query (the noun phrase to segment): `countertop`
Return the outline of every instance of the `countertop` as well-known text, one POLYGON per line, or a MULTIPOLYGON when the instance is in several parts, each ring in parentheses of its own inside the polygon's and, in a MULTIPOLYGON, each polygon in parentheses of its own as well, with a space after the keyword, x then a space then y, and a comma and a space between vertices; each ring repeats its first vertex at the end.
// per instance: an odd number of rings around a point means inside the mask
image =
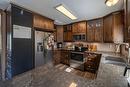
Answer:
MULTIPOLYGON (((112 52, 106 51, 86 51, 84 52, 79 52, 82 53, 94 53, 101 54, 106 56, 106 55, 118 57, 125 57, 123 56, 119 53, 112 52)), ((62 48, 56 48, 53 50, 61 50, 74 51, 74 49, 62 48)))
POLYGON ((70 51, 74 51, 74 49, 62 48, 54 48, 54 50, 63 50, 70 51))
MULTIPOLYGON (((5 87, 70 87, 70 84, 74 83, 77 84, 77 87, 128 87, 127 84, 128 84, 127 81, 126 77, 123 76, 124 68, 124 66, 120 66, 111 64, 107 64, 103 61, 105 61, 104 57, 102 57, 101 60, 97 76, 98 77, 94 80, 92 80, 81 77, 74 74, 63 71, 54 67, 51 63, 34 69, 30 71, 17 76, 13 78, 14 79, 7 84, 9 86, 2 86, 5 87)), ((109 53, 103 52, 108 55, 109 55, 109 53)), ((110 52, 111 56, 112 54, 110 52)))

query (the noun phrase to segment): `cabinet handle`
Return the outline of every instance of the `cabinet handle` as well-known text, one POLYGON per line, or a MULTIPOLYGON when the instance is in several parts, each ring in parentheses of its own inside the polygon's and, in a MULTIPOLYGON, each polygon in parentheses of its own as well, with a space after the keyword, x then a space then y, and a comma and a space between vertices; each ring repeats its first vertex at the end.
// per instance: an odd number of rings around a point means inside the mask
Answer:
POLYGON ((88 61, 91 61, 93 59, 88 59, 88 61))
POLYGON ((91 66, 88 66, 89 69, 91 66))
POLYGON ((69 57, 69 55, 66 55, 66 57, 69 57))

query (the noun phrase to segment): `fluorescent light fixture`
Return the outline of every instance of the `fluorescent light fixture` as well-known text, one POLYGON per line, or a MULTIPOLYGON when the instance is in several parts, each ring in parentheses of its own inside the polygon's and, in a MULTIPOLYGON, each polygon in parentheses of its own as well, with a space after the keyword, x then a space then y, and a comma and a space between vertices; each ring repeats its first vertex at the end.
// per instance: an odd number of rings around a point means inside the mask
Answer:
POLYGON ((56 9, 65 15, 73 20, 77 19, 77 17, 75 16, 68 10, 62 5, 60 5, 56 7, 56 9))
POLYGON ((115 5, 119 0, 106 0, 105 4, 110 7, 111 6, 115 5))

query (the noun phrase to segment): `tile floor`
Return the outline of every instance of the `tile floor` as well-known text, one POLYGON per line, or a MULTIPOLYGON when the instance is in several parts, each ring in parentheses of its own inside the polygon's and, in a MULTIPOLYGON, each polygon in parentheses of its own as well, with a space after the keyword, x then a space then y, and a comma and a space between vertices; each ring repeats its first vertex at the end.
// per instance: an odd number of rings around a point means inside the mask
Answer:
POLYGON ((61 70, 55 67, 50 64, 45 65, 30 71, 17 76, 12 79, 12 81, 4 82, 0 82, 0 87, 128 87, 127 81, 125 77, 123 75, 124 68, 123 66, 119 66, 110 64, 105 64, 102 62, 101 62, 99 67, 99 71, 97 75, 97 78, 93 80, 91 79, 85 78, 81 76, 71 73, 69 73, 61 69, 61 70))

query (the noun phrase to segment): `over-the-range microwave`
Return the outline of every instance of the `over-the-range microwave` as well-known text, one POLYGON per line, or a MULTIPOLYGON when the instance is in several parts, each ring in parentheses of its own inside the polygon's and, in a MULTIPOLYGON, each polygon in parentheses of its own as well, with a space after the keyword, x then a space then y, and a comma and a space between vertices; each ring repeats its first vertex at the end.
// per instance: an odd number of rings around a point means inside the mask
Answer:
POLYGON ((78 35, 73 35, 73 41, 85 41, 86 39, 86 35, 84 34, 80 34, 78 35))

